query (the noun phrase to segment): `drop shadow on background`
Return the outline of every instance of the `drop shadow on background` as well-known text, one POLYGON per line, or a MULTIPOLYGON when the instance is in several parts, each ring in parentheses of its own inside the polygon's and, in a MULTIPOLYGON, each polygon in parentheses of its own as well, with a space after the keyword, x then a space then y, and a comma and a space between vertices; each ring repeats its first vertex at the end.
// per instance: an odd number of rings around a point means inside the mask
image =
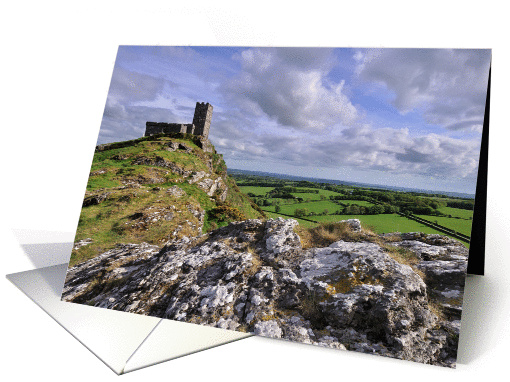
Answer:
MULTIPOLYGON (((19 246, 35 269, 45 268, 57 265, 68 264, 70 259, 73 245, 74 233, 72 232, 49 231, 24 229, 12 229, 12 233, 19 246)), ((62 291, 64 280, 59 280, 47 279, 51 273, 42 272, 39 279, 43 279, 50 288, 52 292, 60 297, 62 291)))
POLYGON ((498 294, 497 285, 493 278, 486 276, 468 275, 466 281, 464 294, 463 306, 457 364, 470 364, 484 353, 490 348, 492 327, 491 318, 496 316, 498 305, 494 299, 498 294))
POLYGON ((40 268, 58 264, 62 264, 69 261, 73 245, 70 241, 69 243, 52 243, 30 244, 19 244, 25 254, 36 268, 40 268))
MULTIPOLYGON (((73 243, 42 243, 40 244, 19 244, 22 250, 36 268, 43 268, 61 264, 68 263, 73 245, 73 243)), ((64 281, 60 279, 56 280, 50 276, 52 273, 41 273, 41 276, 54 294, 60 298, 62 292, 64 281)))

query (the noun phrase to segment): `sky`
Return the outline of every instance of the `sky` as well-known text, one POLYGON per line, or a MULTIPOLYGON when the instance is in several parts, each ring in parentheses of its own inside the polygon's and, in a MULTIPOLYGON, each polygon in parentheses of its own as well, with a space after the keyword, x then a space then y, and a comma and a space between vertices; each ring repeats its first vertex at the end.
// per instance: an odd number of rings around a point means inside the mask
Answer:
POLYGON ((214 107, 209 137, 218 152, 223 154, 228 168, 440 191, 475 193, 478 162, 491 54, 490 50, 470 49, 401 49, 214 47, 120 46, 118 52, 98 138, 98 144, 134 139, 144 136, 146 122, 192 123, 196 102, 209 102, 214 107))

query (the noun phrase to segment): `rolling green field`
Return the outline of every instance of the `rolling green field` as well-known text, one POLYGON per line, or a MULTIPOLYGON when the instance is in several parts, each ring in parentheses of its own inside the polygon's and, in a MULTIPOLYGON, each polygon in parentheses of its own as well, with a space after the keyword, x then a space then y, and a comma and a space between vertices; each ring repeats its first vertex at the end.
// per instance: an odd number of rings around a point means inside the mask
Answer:
MULTIPOLYGON (((320 194, 321 195, 327 196, 323 193, 321 193, 321 191, 323 192, 326 190, 319 190, 319 193, 309 193, 311 192, 303 193, 291 193, 294 197, 299 198, 301 198, 306 201, 316 201, 321 200, 320 194)), ((327 197, 329 200, 329 195, 327 197)))
POLYGON ((441 225, 468 236, 471 236, 472 220, 458 219, 454 218, 442 217, 431 216, 425 215, 416 215, 425 220, 432 222, 436 222, 441 225))
MULTIPOLYGON (((320 223, 329 222, 337 222, 342 220, 355 219, 359 219, 362 225, 362 227, 367 228, 378 234, 396 232, 406 233, 407 232, 421 232, 429 234, 437 234, 449 236, 442 232, 400 215, 396 214, 380 214, 376 215, 334 215, 312 216, 306 218, 320 223)), ((268 218, 276 218, 280 216, 285 219, 292 218, 296 220, 304 227, 312 227, 317 224, 308 221, 293 217, 285 216, 272 212, 264 211, 268 218)), ((469 244, 464 242, 462 243, 469 248, 469 244)))
POLYGON ((308 202, 298 203, 287 205, 281 205, 281 213, 291 215, 293 215, 295 210, 299 208, 300 209, 307 208, 310 212, 321 213, 327 209, 330 214, 343 207, 328 200, 324 200, 322 201, 308 202))
MULTIPOLYGON (((268 217, 294 218, 297 209, 306 209, 306 214, 297 219, 302 226, 311 227, 316 223, 333 222, 350 219, 359 219, 363 227, 368 228, 377 233, 402 232, 420 232, 445 235, 445 233, 409 218, 403 215, 415 216, 450 229, 470 237, 473 211, 454 207, 442 207, 448 202, 454 202, 458 204, 469 204, 466 199, 437 197, 412 193, 405 193, 382 190, 361 189, 356 187, 346 187, 341 185, 333 186, 317 184, 317 188, 294 181, 283 181, 279 179, 274 179, 275 187, 257 186, 242 186, 243 182, 257 184, 259 179, 255 176, 241 175, 237 179, 242 192, 254 194, 253 200, 264 210, 268 217), (360 214, 345 214, 331 215, 343 210, 345 206, 354 204, 368 208, 375 205, 371 202, 355 199, 360 197, 375 201, 385 207, 391 207, 390 211, 399 211, 403 214, 367 214, 368 210, 362 209, 360 214), (291 192, 293 198, 271 198, 267 196, 269 192, 280 187, 291 187, 299 192, 291 192), (329 196, 349 195, 348 189, 353 190, 353 199, 333 201, 329 196), (428 208, 432 212, 425 216, 422 211, 428 208), (436 216, 443 213, 446 217, 436 216)), ((261 183, 266 184, 271 183, 273 178, 266 177, 261 183)))
POLYGON ((359 200, 340 200, 339 202, 341 203, 350 205, 355 204, 359 206, 364 206, 368 207, 373 205, 374 204, 367 201, 359 200))
POLYGON ((313 201, 314 200, 321 200, 321 195, 326 197, 328 200, 331 195, 336 196, 340 194, 338 193, 333 191, 321 189, 302 189, 303 191, 308 190, 312 192, 301 192, 291 193, 293 196, 307 200, 309 199, 313 201), (318 190, 319 192, 317 193, 313 192, 313 190, 318 190))
POLYGON ((337 215, 315 216, 310 218, 319 222, 333 222, 355 218, 360 220, 363 227, 369 228, 376 233, 405 232, 419 232, 439 234, 443 234, 441 232, 417 222, 406 218, 406 217, 396 214, 381 214, 377 215, 337 215))
MULTIPOLYGON (((327 222, 336 222, 349 219, 359 219, 363 227, 369 229, 378 234, 396 232, 423 232, 429 234, 436 234, 445 235, 444 233, 405 217, 397 214, 381 214, 377 215, 335 215, 311 216, 306 218, 320 223, 327 222)), ((305 227, 312 227, 317 225, 311 222, 297 218, 291 217, 299 222, 299 224, 305 227)), ((289 217, 272 212, 266 211, 265 212, 268 218, 276 218, 280 216, 283 218, 288 219, 289 217)))
POLYGON ((274 187, 245 186, 239 186, 239 188, 244 194, 252 193, 259 196, 265 196, 266 193, 274 189, 274 187))
MULTIPOLYGON (((304 199, 305 200, 309 199, 313 201, 314 200, 321 200, 321 194, 328 199, 332 195, 340 195, 336 192, 328 190, 318 189, 319 193, 312 192, 317 189, 313 189, 299 188, 300 191, 305 191, 309 190, 311 192, 300 192, 290 193, 295 197, 304 199)), ((265 196, 267 192, 272 190, 276 187, 256 186, 242 186, 242 183, 239 187, 242 192, 247 194, 252 193, 259 196, 265 196)))
POLYGON ((448 207, 442 207, 438 209, 440 212, 445 214, 446 215, 450 215, 453 217, 459 217, 465 219, 467 219, 472 218, 473 214, 473 210, 468 210, 456 208, 448 207))

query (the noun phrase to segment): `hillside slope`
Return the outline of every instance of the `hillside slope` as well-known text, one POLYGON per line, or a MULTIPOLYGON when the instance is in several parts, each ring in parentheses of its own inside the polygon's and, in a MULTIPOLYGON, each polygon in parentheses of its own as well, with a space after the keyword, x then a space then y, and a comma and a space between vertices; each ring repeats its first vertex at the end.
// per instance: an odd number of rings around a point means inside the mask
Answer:
POLYGON ((122 243, 138 244, 144 242, 155 245, 161 245, 188 236, 197 236, 208 230, 223 226, 232 221, 264 217, 263 212, 246 196, 240 192, 235 183, 226 173, 226 166, 221 155, 217 154, 213 146, 208 140, 183 134, 174 134, 149 137, 97 146, 94 156, 70 264, 72 266, 96 256, 122 243))

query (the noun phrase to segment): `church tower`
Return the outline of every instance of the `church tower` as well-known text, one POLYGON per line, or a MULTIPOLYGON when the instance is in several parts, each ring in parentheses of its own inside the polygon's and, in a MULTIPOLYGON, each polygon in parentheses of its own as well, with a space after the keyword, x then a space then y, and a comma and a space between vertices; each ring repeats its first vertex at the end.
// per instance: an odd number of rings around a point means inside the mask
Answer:
POLYGON ((208 138, 213 109, 213 106, 208 103, 201 103, 197 102, 193 119, 193 125, 195 126, 194 135, 200 135, 208 138))

